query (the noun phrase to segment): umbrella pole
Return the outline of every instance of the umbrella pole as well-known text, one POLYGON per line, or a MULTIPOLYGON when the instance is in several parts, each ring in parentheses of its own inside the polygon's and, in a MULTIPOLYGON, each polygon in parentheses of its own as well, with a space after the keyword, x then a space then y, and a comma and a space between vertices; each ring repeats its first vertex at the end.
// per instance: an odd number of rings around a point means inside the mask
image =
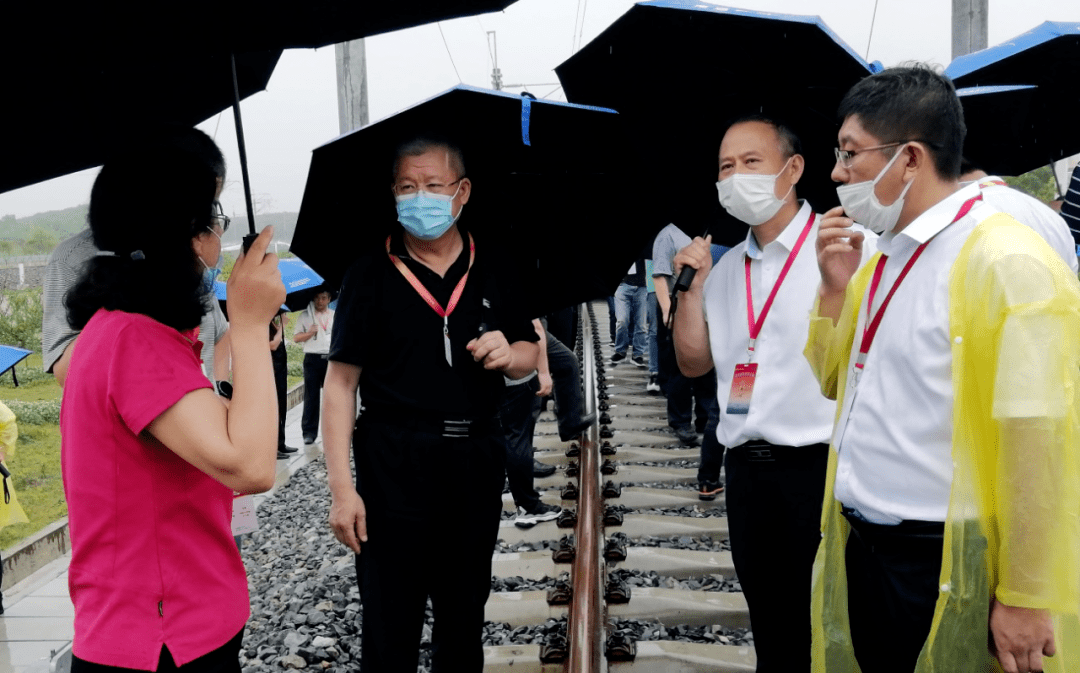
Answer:
POLYGON ((245 252, 256 235, 252 197, 248 172, 246 150, 240 108, 240 99, 236 67, 235 54, 230 52, 230 60, 234 98, 233 107, 236 131, 245 197, 245 202, 249 225, 249 235, 245 237, 244 248, 245 252))
POLYGON ((1048 165, 1051 171, 1057 190, 1058 199, 1063 199, 1065 193, 1059 180, 1056 171, 1055 165, 1056 161, 1051 161, 1048 165))

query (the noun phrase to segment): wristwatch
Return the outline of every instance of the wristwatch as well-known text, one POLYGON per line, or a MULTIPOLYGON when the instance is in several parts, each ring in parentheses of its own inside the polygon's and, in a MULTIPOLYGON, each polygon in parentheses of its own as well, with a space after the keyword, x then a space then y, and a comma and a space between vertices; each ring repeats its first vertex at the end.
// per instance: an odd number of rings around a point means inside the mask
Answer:
POLYGON ((226 381, 215 381, 215 392, 220 396, 231 400, 233 393, 233 388, 230 382, 226 381))

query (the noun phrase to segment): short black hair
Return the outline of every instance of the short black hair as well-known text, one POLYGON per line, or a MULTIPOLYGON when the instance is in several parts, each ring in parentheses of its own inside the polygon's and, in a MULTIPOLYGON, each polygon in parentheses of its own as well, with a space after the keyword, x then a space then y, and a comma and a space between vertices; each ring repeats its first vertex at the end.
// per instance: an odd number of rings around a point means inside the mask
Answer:
POLYGON ((215 164, 213 152, 205 152, 207 143, 214 144, 204 133, 193 128, 171 129, 139 141, 106 161, 94 182, 88 218, 95 245, 106 254, 89 260, 78 283, 65 296, 68 321, 74 329, 81 330, 99 308, 143 314, 180 331, 197 327, 209 307, 203 282, 203 269, 192 246, 192 239, 212 229, 211 217, 221 164, 215 164))
POLYGON ((418 136, 401 143, 396 149, 392 169, 392 180, 396 180, 401 160, 405 157, 410 156, 414 157, 422 155, 434 150, 445 150, 448 154, 451 168, 457 173, 459 179, 466 175, 465 168, 464 155, 459 145, 450 139, 435 135, 428 136, 418 136))
POLYGON ((929 66, 921 63, 913 63, 890 68, 864 78, 849 90, 840 104, 838 114, 841 122, 851 116, 857 116, 863 128, 883 143, 918 141, 928 145, 936 170, 942 178, 953 179, 959 177, 963 145, 966 131, 961 104, 950 79, 929 66))
POLYGON ((725 128, 729 129, 739 124, 753 122, 760 122, 771 126, 775 129, 780 141, 780 151, 786 159, 797 154, 802 154, 802 144, 797 134, 788 126, 774 118, 761 114, 751 114, 732 119, 725 128))

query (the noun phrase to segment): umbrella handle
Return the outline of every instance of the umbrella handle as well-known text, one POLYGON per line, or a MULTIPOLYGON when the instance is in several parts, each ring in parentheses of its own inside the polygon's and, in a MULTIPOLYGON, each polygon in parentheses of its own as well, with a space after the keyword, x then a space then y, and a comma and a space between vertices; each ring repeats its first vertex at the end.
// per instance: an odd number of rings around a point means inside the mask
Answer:
POLYGON ((245 254, 247 253, 254 241, 258 238, 258 234, 250 233, 243 236, 242 249, 245 254))

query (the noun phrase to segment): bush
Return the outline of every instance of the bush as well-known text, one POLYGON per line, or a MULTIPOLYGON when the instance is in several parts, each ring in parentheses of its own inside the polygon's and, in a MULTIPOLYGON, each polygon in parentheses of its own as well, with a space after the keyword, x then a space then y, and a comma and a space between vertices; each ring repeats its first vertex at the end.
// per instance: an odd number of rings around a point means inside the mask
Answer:
POLYGON ((0 344, 12 345, 31 350, 40 350, 41 338, 41 328, 43 319, 42 288, 33 288, 25 290, 11 291, 4 294, 3 300, 0 304, 0 344))
POLYGON ((60 400, 25 401, 17 400, 9 400, 4 402, 15 415, 18 424, 38 425, 59 424, 60 400))

